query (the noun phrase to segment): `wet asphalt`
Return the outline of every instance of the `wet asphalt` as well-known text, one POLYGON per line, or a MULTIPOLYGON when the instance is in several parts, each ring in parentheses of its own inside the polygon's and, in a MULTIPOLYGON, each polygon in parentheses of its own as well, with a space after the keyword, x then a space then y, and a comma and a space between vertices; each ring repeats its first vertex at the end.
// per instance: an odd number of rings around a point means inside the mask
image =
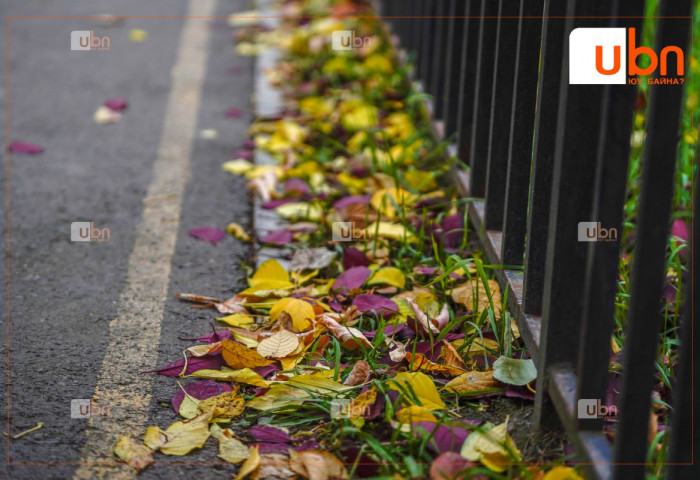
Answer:
MULTIPOLYGON (((2 311, 0 362, 4 373, 1 377, 0 429, 14 435, 44 421, 43 428, 10 443, 1 449, 0 478, 25 479, 72 479, 80 458, 85 439, 86 420, 70 418, 70 400, 92 397, 109 334, 108 323, 116 315, 120 293, 125 284, 127 268, 160 140, 178 42, 184 20, 177 18, 127 18, 122 25, 107 27, 85 18, 14 18, 0 22, 0 44, 5 44, 9 61, 0 63, 4 84, 0 96, 2 130, 10 135, 6 142, 18 140, 40 144, 46 151, 38 155, 2 154, 4 167, 0 170, 6 198, 2 210, 2 251, 10 257, 1 270, 3 285, 9 286, 2 311), (108 52, 70 52, 70 31, 90 30, 112 39, 108 52), (107 98, 126 96, 129 105, 120 122, 110 125, 96 125, 91 116, 107 98), (70 223, 88 220, 112 233, 108 242, 70 242, 70 223), (149 38, 140 44, 128 40, 130 29, 145 29, 149 38)), ((196 128, 218 130, 218 139, 195 138, 170 278, 169 297, 165 305, 160 343, 151 346, 158 351, 158 367, 181 358, 182 350, 192 343, 178 339, 209 333, 214 311, 195 309, 172 298, 176 292, 190 292, 226 298, 246 282, 241 264, 249 259, 249 246, 229 236, 216 246, 188 237, 188 229, 203 226, 224 227, 232 221, 248 225, 250 213, 249 199, 243 180, 221 172, 221 165, 243 143, 251 117, 250 98, 253 80, 253 60, 235 55, 230 29, 223 18, 198 20, 210 24, 209 55, 196 128), (241 119, 226 119, 225 110, 234 106, 245 111, 241 119)), ((123 0, 117 3, 104 0, 1 0, 2 16, 84 16, 108 13, 117 15, 182 17, 188 13, 186 0, 123 0)), ((234 467, 205 465, 157 466, 148 467, 139 478, 228 478, 234 467)), ((175 419, 168 403, 178 387, 173 379, 155 376, 149 423, 165 428, 175 419)), ((157 462, 219 462, 212 439, 203 450, 185 458, 157 456, 157 462)), ((246 1, 218 0, 215 15, 222 17, 249 7, 246 1)))

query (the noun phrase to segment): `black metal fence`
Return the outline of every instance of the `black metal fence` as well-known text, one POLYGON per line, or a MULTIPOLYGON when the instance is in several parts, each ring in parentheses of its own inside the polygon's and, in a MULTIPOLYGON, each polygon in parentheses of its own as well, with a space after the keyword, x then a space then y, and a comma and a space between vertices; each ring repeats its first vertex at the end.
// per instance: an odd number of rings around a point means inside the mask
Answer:
MULTIPOLYGON (((523 339, 538 368, 536 407, 538 425, 543 429, 562 425, 591 478, 637 479, 645 476, 650 407, 661 318, 660 313, 684 85, 652 85, 642 159, 643 169, 628 314, 619 413, 614 448, 603 433, 601 420, 580 420, 577 415, 578 399, 606 399, 621 242, 578 242, 578 224, 588 220, 621 233, 637 87, 627 84, 590 85, 569 83, 569 36, 573 29, 611 27, 642 30, 646 2, 615 0, 448 0, 419 1, 384 0, 381 11, 402 48, 415 60, 415 78, 433 98, 432 116, 444 138, 453 138, 458 157, 470 166, 469 171, 455 171, 463 195, 482 198, 469 204, 469 217, 483 241, 488 258, 494 264, 522 266, 497 272, 500 285, 509 289, 509 309, 516 319, 523 339)), ((679 372, 675 387, 673 419, 668 478, 700 478, 688 464, 693 463, 693 411, 699 403, 692 400, 700 369, 693 370, 692 344, 700 329, 692 330, 693 296, 688 288, 679 372)), ((692 0, 662 0, 655 35, 657 53, 666 45, 681 46, 688 64, 692 0)))

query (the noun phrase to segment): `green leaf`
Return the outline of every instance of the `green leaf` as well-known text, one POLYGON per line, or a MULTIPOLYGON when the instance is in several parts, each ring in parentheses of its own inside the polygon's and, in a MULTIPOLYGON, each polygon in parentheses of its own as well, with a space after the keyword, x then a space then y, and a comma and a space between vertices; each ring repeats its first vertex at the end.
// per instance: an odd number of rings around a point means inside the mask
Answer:
POLYGON ((508 384, 521 386, 529 383, 537 377, 537 372, 534 363, 531 359, 524 360, 520 359, 515 359, 502 356, 493 363, 493 377, 502 382, 508 384))

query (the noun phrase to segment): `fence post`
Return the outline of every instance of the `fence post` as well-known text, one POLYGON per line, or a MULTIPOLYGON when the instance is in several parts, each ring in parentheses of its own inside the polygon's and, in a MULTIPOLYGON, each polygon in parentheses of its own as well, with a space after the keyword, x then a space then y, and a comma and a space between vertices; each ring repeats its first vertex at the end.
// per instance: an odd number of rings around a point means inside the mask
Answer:
POLYGON ((481 13, 482 1, 478 0, 470 0, 465 14, 467 17, 463 39, 462 66, 460 74, 457 118, 458 152, 458 157, 466 163, 470 162, 471 139, 475 91, 473 82, 476 77, 476 71, 480 25, 480 21, 478 17, 481 13))
POLYGON ((470 1, 450 0, 449 20, 447 38, 447 60, 445 68, 445 78, 443 87, 442 116, 444 123, 444 135, 446 139, 455 133, 457 121, 457 110, 458 106, 456 101, 459 94, 459 82, 461 75, 463 52, 464 47, 463 43, 467 22, 463 17, 468 10, 470 1))
MULTIPOLYGON (((679 121, 682 109, 683 85, 662 85, 651 87, 645 144, 642 159, 642 183, 637 212, 637 234, 631 281, 631 292, 624 351, 622 398, 619 407, 619 425, 616 440, 615 463, 637 463, 637 465, 616 466, 614 473, 617 479, 640 479, 644 477, 644 462, 646 458, 648 426, 655 362, 661 318, 660 309, 666 262, 665 254, 668 240, 670 213, 673 196, 673 180, 677 150, 679 121)), ((688 17, 692 11, 691 0, 662 0, 660 7, 660 18, 657 30, 657 52, 667 45, 680 46, 686 53, 690 34, 690 21, 671 17, 688 17)))
MULTIPOLYGON (((556 412, 549 403, 548 390, 555 387, 550 381, 550 369, 563 368, 572 370, 578 353, 580 320, 583 307, 583 291, 585 275, 586 243, 579 242, 577 237, 578 223, 587 219, 591 209, 591 194, 594 177, 590 162, 597 152, 602 103, 603 85, 570 85, 568 75, 569 58, 566 54, 563 64, 553 173, 549 229, 545 275, 539 359, 535 406, 537 423, 542 427, 549 427, 560 424, 556 412)), ((602 23, 598 17, 609 15, 610 3, 606 0, 569 0, 566 33, 580 27, 597 27, 602 23)))

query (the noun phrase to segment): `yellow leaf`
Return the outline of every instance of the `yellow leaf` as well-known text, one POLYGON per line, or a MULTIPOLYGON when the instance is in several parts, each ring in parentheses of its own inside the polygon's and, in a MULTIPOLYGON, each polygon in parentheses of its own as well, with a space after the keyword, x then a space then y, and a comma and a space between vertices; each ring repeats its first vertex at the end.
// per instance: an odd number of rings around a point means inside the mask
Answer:
POLYGON ((413 371, 421 370, 431 372, 454 376, 463 374, 466 370, 448 365, 435 363, 431 361, 424 355, 419 353, 413 354, 410 352, 406 352, 405 358, 409 363, 409 368, 413 371))
POLYGON ((318 374, 305 374, 303 375, 296 375, 287 382, 288 385, 300 387, 318 394, 326 394, 326 395, 338 393, 351 389, 352 387, 344 385, 318 374))
POLYGON ((209 412, 213 413, 213 417, 232 418, 242 414, 245 408, 245 401, 237 384, 232 391, 222 393, 204 400, 199 403, 199 409, 204 413, 209 412))
POLYGON ((222 356, 227 365, 235 369, 240 369, 248 367, 252 368, 269 365, 271 361, 264 358, 258 352, 236 342, 224 339, 226 340, 222 340, 222 356))
POLYGON ((256 470, 260 465, 260 460, 259 447, 255 445, 250 452, 250 456, 248 458, 243 464, 240 469, 237 476, 236 475, 235 480, 241 480, 256 470))
POLYGON ((234 436, 230 430, 221 428, 218 424, 212 424, 210 428, 211 436, 219 441, 219 457, 226 461, 233 463, 240 463, 247 459, 250 455, 250 448, 242 443, 234 436))
POLYGON ((158 432, 166 438, 165 442, 158 447, 161 452, 167 455, 183 456, 197 448, 201 448, 209 437, 210 433, 208 427, 209 422, 212 418, 212 412, 206 412, 190 420, 178 421, 169 426, 164 432, 158 429, 158 432))
POLYGON ((283 358, 292 353, 299 347, 299 339, 297 335, 287 330, 280 330, 269 337, 261 341, 257 347, 257 351, 261 356, 271 358, 283 358))
POLYGON ((237 175, 241 175, 245 174, 254 168, 254 164, 244 159, 237 159, 233 160, 226 161, 222 166, 223 170, 229 173, 237 175))
POLYGON ((249 285, 254 288, 263 285, 268 289, 282 289, 293 288, 294 284, 290 280, 288 273, 280 263, 273 259, 269 259, 262 263, 253 276, 248 281, 249 285))
POLYGON ((401 188, 393 188, 389 189, 381 189, 376 191, 371 198, 370 203, 375 210, 385 216, 392 219, 397 217, 398 212, 397 208, 408 208, 414 203, 415 199, 411 193, 401 188))
POLYGON ((217 320, 226 324, 233 327, 242 327, 246 325, 254 324, 254 320, 251 316, 244 314, 240 313, 236 313, 221 318, 217 318, 217 320))
POLYGON ((270 388, 264 395, 254 398, 247 403, 247 406, 259 410, 267 410, 284 407, 292 405, 301 405, 305 399, 310 397, 309 393, 301 389, 282 384, 273 384, 270 388))
POLYGON ((128 37, 131 42, 140 43, 145 42, 148 36, 148 32, 142 29, 135 28, 130 30, 128 37))
MULTIPOLYGON (((499 351, 499 346, 497 341, 487 338, 481 339, 481 337, 477 337, 472 340, 469 346, 462 350, 463 355, 470 357, 481 355, 485 352, 489 354, 493 351, 499 351)), ((455 348, 459 349, 464 342, 464 339, 459 339, 452 342, 452 344, 455 348)))
POLYGON ((127 463, 139 471, 143 469, 153 461, 153 453, 151 449, 128 436, 122 436, 116 443, 113 450, 115 455, 121 460, 127 463))
POLYGON ((233 381, 266 388, 269 387, 269 383, 262 378, 259 374, 249 368, 242 368, 244 369, 232 370, 217 370, 205 369, 199 370, 186 377, 202 378, 223 381, 233 381))
POLYGON ((483 372, 474 371, 465 373, 453 379, 442 388, 448 391, 464 395, 477 394, 488 390, 501 389, 497 380, 493 378, 493 373, 491 369, 483 372))
POLYGON ((251 242, 252 238, 247 234, 242 226, 237 223, 232 222, 227 226, 226 231, 231 235, 238 239, 242 240, 246 242, 251 242))
POLYGON ((405 239, 411 242, 415 241, 415 237, 401 224, 396 224, 383 221, 380 221, 367 227, 364 231, 365 238, 369 238, 375 236, 375 234, 379 237, 403 241, 405 239))
POLYGON ((319 205, 307 203, 308 202, 290 202, 292 203, 287 203, 276 208, 275 211, 285 219, 294 220, 304 219, 302 220, 316 221, 320 220, 323 214, 323 211, 319 205))
POLYGON ((366 412, 367 412, 376 401, 377 395, 377 389, 373 386, 372 388, 360 394, 351 401, 349 409, 351 419, 359 418, 366 412))
POLYGON ((308 330, 311 326, 311 322, 315 317, 315 313, 312 305, 305 301, 300 299, 287 297, 279 300, 275 304, 270 310, 270 320, 277 321, 281 313, 285 312, 291 316, 294 328, 300 332, 308 330))
POLYGON ((583 477, 578 474, 575 470, 569 467, 561 466, 557 466, 548 471, 544 476, 542 480, 583 480, 583 477))
POLYGON ((520 453, 507 431, 507 421, 497 426, 494 426, 484 431, 476 431, 470 434, 464 444, 461 451, 461 456, 471 461, 480 461, 489 469, 496 472, 504 472, 508 463, 518 462, 522 461, 520 453))
MULTIPOLYGON (((480 278, 474 276, 474 279, 454 288, 451 294, 453 301, 463 305, 470 311, 474 311, 479 314, 491 306, 484 284, 480 278)), ((488 283, 489 289, 492 295, 492 299, 494 307, 494 313, 497 314, 501 311, 501 301, 500 287, 497 281, 489 278, 488 283)))
POLYGON ((412 405, 404 408, 396 412, 396 417, 399 423, 406 424, 423 421, 433 422, 437 423, 438 419, 431 413, 431 410, 425 407, 416 405, 412 405))
POLYGON ((416 405, 416 399, 413 397, 417 397, 417 405, 421 405, 430 410, 436 410, 445 409, 445 406, 431 378, 420 372, 411 373, 407 372, 401 372, 390 381, 391 387, 389 388, 404 394, 405 401, 416 405))
POLYGON ((394 286, 398 288, 404 288, 406 281, 405 276, 402 271, 395 267, 385 267, 377 270, 367 283, 369 285, 375 285, 382 284, 394 286))

